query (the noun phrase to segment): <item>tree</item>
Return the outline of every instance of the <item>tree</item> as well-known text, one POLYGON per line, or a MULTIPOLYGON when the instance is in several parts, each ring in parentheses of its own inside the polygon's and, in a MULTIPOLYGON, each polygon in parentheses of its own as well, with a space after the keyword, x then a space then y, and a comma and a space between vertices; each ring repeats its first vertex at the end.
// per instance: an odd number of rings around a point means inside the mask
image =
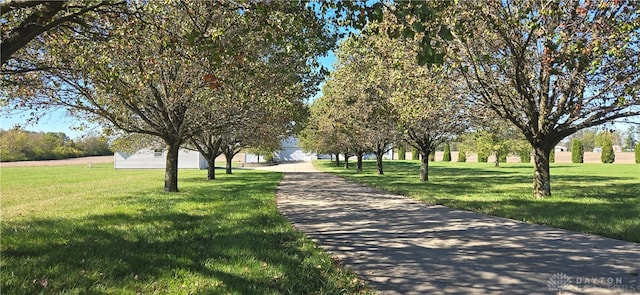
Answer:
POLYGON ((75 145, 81 152, 83 156, 100 156, 113 155, 113 151, 110 146, 109 140, 107 136, 96 134, 89 134, 75 141, 75 145))
POLYGON ((398 158, 400 160, 405 160, 406 158, 406 147, 404 143, 400 143, 399 145, 398 143, 398 150, 397 148, 398 158))
POLYGON ((494 166, 498 168, 500 162, 506 162, 506 157, 510 154, 529 155, 531 150, 529 145, 524 142, 521 135, 512 127, 508 124, 504 124, 501 120, 490 115, 484 115, 481 117, 476 117, 474 123, 476 131, 471 133, 467 133, 461 144, 468 150, 474 151, 478 153, 478 162, 487 162, 490 154, 495 156, 494 166))
MULTIPOLYGON (((318 153, 327 153, 336 155, 336 166, 340 167, 340 154, 347 151, 347 145, 348 141, 345 134, 341 132, 345 127, 341 121, 333 121, 335 109, 328 97, 323 95, 314 101, 310 108, 310 115, 305 127, 300 134, 300 143, 305 151, 314 151, 318 153)), ((329 89, 325 83, 322 93, 326 93, 329 89)))
POLYGON ((632 126, 630 126, 626 131, 624 136, 622 148, 627 151, 632 150, 633 150, 637 140, 635 136, 636 132, 636 127, 632 126))
POLYGON ((467 160, 466 152, 463 150, 459 150, 458 155, 457 162, 466 162, 467 160))
POLYGON ((597 132, 594 131, 590 129, 584 129, 575 133, 572 137, 581 140, 582 143, 585 151, 592 151, 596 147, 601 147, 601 144, 600 146, 596 145, 596 140, 597 132))
POLYGON ((571 147, 572 163, 583 163, 584 161, 584 148, 582 142, 578 139, 574 139, 573 138, 571 147))
POLYGON ((508 139, 505 134, 506 129, 502 129, 502 126, 496 125, 486 130, 482 130, 475 133, 475 149, 478 154, 483 156, 481 161, 479 155, 479 162, 487 162, 488 160, 488 155, 493 154, 495 157, 494 166, 499 167, 501 155, 506 155, 509 151, 510 148, 508 139))
POLYGON ((451 154, 450 147, 448 143, 445 143, 444 149, 443 160, 441 161, 450 162, 451 160, 451 154))
POLYGON ((7 162, 12 161, 35 160, 50 160, 71 158, 85 155, 88 150, 84 150, 83 146, 79 146, 64 133, 60 132, 32 132, 16 128, 8 130, 0 130, 0 160, 7 162))
POLYGON ((412 160, 419 160, 420 158, 420 154, 419 149, 418 149, 414 147, 412 147, 412 151, 411 152, 412 156, 412 160))
POLYGON ((602 147, 601 158, 601 162, 604 163, 614 163, 615 161, 615 154, 613 148, 613 144, 610 138, 606 138, 604 142, 602 147))
POLYGON ((461 1, 453 22, 458 25, 455 30, 457 51, 460 55, 460 72, 466 80, 469 89, 475 92, 476 102, 489 108, 499 116, 512 122, 522 133, 534 149, 534 197, 541 198, 552 195, 549 168, 549 155, 554 146, 564 138, 582 129, 606 123, 617 119, 640 114, 638 89, 640 84, 640 59, 639 17, 634 4, 624 1, 608 2, 586 1, 532 1, 493 1, 488 3, 472 1, 461 1))
POLYGON ((398 126, 402 133, 405 141, 414 148, 413 159, 418 159, 418 152, 422 158, 420 174, 421 181, 427 181, 429 156, 437 146, 452 139, 467 128, 469 120, 462 93, 457 92, 458 82, 449 78, 449 68, 436 66, 428 67, 419 66, 416 62, 416 52, 420 46, 418 37, 401 40, 390 38, 385 32, 396 30, 402 30, 402 23, 392 17, 386 17, 383 21, 370 26, 371 39, 378 40, 370 46, 377 51, 379 60, 386 65, 387 72, 386 79, 392 83, 392 93, 391 102, 397 114, 398 126))
MULTIPOLYGON (((91 34, 96 32, 91 30, 92 20, 98 17, 111 14, 124 4, 124 1, 54 1, 18 0, 8 0, 0 3, 3 27, 0 60, 4 67, 17 51, 25 47, 33 40, 42 34, 50 30, 65 31, 73 31, 77 34, 91 34)), ((24 63, 24 60, 18 60, 11 66, 17 66, 24 63)))
POLYGON ((530 149, 524 150, 525 149, 518 151, 518 155, 521 163, 530 163, 531 159, 531 151, 530 149))
MULTIPOLYGON (((165 178, 165 191, 178 191, 177 157, 180 146, 209 127, 209 103, 224 86, 225 80, 231 77, 227 69, 260 61, 283 58, 282 52, 299 52, 298 57, 319 52, 304 47, 305 42, 311 42, 317 48, 329 48, 334 40, 332 36, 325 38, 291 38, 290 31, 329 34, 322 27, 314 12, 303 4, 284 1, 252 3, 240 6, 223 2, 190 2, 176 1, 166 5, 150 2, 131 12, 130 17, 106 20, 112 29, 104 39, 71 39, 44 35, 43 39, 48 56, 42 56, 39 51, 23 51, 30 59, 45 58, 45 63, 53 65, 38 74, 40 84, 35 90, 18 83, 7 92, 14 98, 24 98, 15 104, 29 108, 45 108, 53 106, 63 106, 85 114, 90 118, 127 132, 156 136, 164 141, 168 148, 165 178), (246 47, 261 46, 267 54, 253 54, 257 51, 246 47), (261 32, 265 34, 244 34, 252 31, 261 32), (296 27, 283 25, 283 21, 296 27)), ((302 85, 317 83, 318 71, 316 75, 300 77, 302 85)), ((283 90, 275 99, 281 101, 288 92, 283 90)))
POLYGON ((405 131, 405 139, 421 156, 420 180, 424 182, 428 181, 429 156, 437 146, 452 139, 468 128, 468 114, 460 110, 465 110, 464 103, 460 96, 454 93, 451 87, 452 83, 446 79, 446 71, 442 69, 409 66, 403 70, 408 74, 405 78, 397 80, 398 86, 393 98, 393 102, 398 110, 400 128, 405 131))
MULTIPOLYGON (((386 65, 380 61, 377 53, 372 50, 370 44, 377 44, 377 40, 373 38, 365 40, 362 36, 352 36, 341 43, 337 54, 336 70, 332 72, 323 89, 323 95, 320 99, 328 108, 324 114, 314 113, 322 116, 322 120, 331 122, 325 125, 338 127, 333 129, 341 135, 339 139, 344 142, 334 142, 347 152, 344 165, 348 165, 348 153, 354 154, 357 159, 357 171, 362 172, 362 161, 365 153, 372 152, 376 155, 377 168, 378 174, 383 174, 382 156, 390 149, 397 130, 394 111, 389 99, 391 89, 388 83, 386 65)), ((318 122, 316 126, 322 124, 318 122)))
POLYGON ((638 144, 636 144, 635 149, 635 162, 636 164, 640 164, 640 143, 638 144))
POLYGON ((26 106, 33 108, 45 108, 53 106, 61 106, 87 114, 89 118, 106 123, 116 129, 131 133, 145 134, 160 138, 168 147, 164 190, 172 192, 178 191, 177 181, 178 173, 178 149, 192 134, 200 132, 204 122, 196 111, 212 92, 204 76, 210 73, 206 68, 194 66, 184 67, 193 64, 210 64, 182 35, 183 30, 190 30, 187 14, 176 5, 162 7, 149 4, 132 14, 131 18, 113 20, 113 29, 107 39, 94 40, 90 39, 56 39, 52 36, 45 36, 47 42, 43 46, 50 55, 47 61, 52 67, 38 73, 43 82, 39 87, 26 93, 19 87, 12 92, 27 97, 23 101, 26 106), (166 9, 165 13, 158 15, 156 9, 166 9))
POLYGON ((250 62, 233 63, 224 68, 223 85, 209 102, 206 111, 208 120, 213 123, 202 132, 193 136, 190 140, 190 146, 206 156, 209 165, 208 179, 213 179, 215 175, 214 163, 217 156, 224 153, 227 160, 227 173, 231 173, 231 158, 243 148, 250 148, 261 151, 267 150, 272 152, 280 148, 280 142, 286 137, 298 131, 299 127, 308 114, 304 102, 315 90, 322 76, 307 60, 325 52, 329 47, 327 40, 331 37, 324 33, 321 24, 310 22, 301 26, 297 21, 279 25, 277 29, 263 26, 258 28, 252 23, 247 24, 243 35, 238 37, 256 40, 249 46, 236 49, 236 53, 242 52, 242 56, 252 56, 250 62), (288 36, 286 40, 297 40, 286 43, 275 43, 271 40, 261 37, 277 30, 279 37, 288 36), (293 45, 305 50, 287 50, 286 47, 293 45))

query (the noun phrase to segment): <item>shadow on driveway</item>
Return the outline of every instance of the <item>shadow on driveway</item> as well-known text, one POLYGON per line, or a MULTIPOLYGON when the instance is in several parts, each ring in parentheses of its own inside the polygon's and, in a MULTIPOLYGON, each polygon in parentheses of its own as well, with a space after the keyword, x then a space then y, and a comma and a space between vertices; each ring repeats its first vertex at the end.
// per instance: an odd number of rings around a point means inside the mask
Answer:
POLYGON ((277 190, 277 201, 280 211, 300 230, 306 233, 323 247, 341 259, 346 267, 358 273, 382 294, 557 294, 640 294, 640 244, 626 242, 537 225, 439 206, 433 206, 405 197, 366 187, 326 173, 314 172, 286 172, 277 190))

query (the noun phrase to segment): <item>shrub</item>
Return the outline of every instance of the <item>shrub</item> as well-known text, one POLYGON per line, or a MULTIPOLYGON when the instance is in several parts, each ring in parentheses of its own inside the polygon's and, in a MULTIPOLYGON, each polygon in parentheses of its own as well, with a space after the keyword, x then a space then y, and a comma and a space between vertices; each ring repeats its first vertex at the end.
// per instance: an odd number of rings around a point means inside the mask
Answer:
POLYGON ((521 164, 522 163, 530 163, 531 161, 531 151, 529 150, 521 150, 518 155, 519 155, 521 164))
POLYGON ((446 143, 444 147, 444 149, 443 160, 441 161, 450 162, 451 160, 451 154, 450 147, 448 143, 446 143))
POLYGON ((457 162, 466 162, 467 158, 466 157, 466 153, 463 151, 459 151, 458 156, 457 162))
POLYGON ((478 155, 478 163, 484 163, 488 162, 488 158, 489 158, 488 154, 482 153, 479 152, 478 155))
POLYGON ((636 164, 640 164, 640 143, 638 143, 635 147, 635 162, 636 164))
POLYGON ((412 148, 412 160, 419 160, 420 158, 420 154, 417 148, 412 148))
POLYGON ((601 162, 604 163, 614 163, 615 161, 615 154, 613 150, 613 146, 612 141, 610 138, 606 138, 603 143, 602 151, 601 156, 601 162))
POLYGON ((498 161, 501 163, 506 163, 507 159, 507 157, 508 153, 505 151, 503 150, 498 152, 498 161))
POLYGON ((397 150, 398 155, 398 159, 401 160, 405 160, 406 156, 406 149, 404 144, 400 144, 397 150))
POLYGON ((549 163, 555 163, 555 148, 553 148, 550 152, 549 159, 549 163))
POLYGON ((433 150, 429 155, 429 159, 427 159, 431 162, 435 161, 435 150, 433 150))
POLYGON ((575 139, 572 140, 571 151, 572 163, 583 163, 584 161, 584 146, 581 140, 575 139))

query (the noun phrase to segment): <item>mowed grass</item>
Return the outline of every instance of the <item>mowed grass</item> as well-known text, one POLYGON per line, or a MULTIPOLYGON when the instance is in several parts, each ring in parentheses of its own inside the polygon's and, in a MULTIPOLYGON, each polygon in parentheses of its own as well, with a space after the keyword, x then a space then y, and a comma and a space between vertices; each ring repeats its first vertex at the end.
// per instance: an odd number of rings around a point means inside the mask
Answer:
POLYGON ((288 221, 278 213, 275 204, 275 188, 281 177, 281 173, 236 170, 233 175, 218 174, 215 181, 206 181, 206 171, 180 170, 180 193, 166 193, 162 192, 163 170, 114 170, 111 165, 107 165, 78 166, 2 168, 1 173, 1 294, 340 294, 368 292, 359 278, 348 272, 304 235, 294 230, 288 221))
POLYGON ((364 173, 356 173, 355 169, 345 170, 328 161, 316 161, 316 166, 321 169, 367 185, 419 199, 431 204, 436 204, 529 222, 640 243, 640 165, 628 164, 551 164, 552 186, 552 196, 538 201, 532 197, 533 164, 522 164, 504 163, 499 167, 493 167, 493 163, 430 162, 429 182, 423 184, 419 180, 419 161, 384 161, 385 175, 377 175, 374 161, 364 161, 364 173))

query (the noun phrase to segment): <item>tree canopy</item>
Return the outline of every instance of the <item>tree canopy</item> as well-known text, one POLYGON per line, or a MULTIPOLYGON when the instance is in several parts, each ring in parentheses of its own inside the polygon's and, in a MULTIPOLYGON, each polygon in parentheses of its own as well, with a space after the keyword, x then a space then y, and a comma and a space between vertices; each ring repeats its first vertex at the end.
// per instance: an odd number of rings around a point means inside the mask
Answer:
POLYGON ((624 1, 605 2, 597 1, 491 1, 484 3, 473 1, 460 1, 455 14, 456 23, 465 23, 457 32, 452 50, 459 53, 457 57, 461 75, 466 79, 468 89, 475 94, 476 102, 488 108, 517 127, 533 147, 535 168, 534 193, 536 197, 549 196, 551 192, 549 168, 549 154, 558 142, 579 130, 629 116, 640 115, 640 37, 640 21, 636 3, 624 1))
MULTIPOLYGON (((168 147, 165 183, 165 191, 177 191, 177 150, 195 135, 208 131, 221 130, 231 124, 241 129, 239 122, 253 121, 250 128, 271 128, 280 125, 289 126, 302 102, 313 93, 323 75, 313 58, 324 53, 333 46, 335 39, 312 10, 303 3, 283 1, 249 3, 172 1, 168 3, 149 2, 139 6, 127 5, 127 13, 112 19, 100 19, 102 25, 96 28, 105 28, 99 38, 89 38, 69 32, 64 37, 53 31, 43 33, 37 41, 29 43, 32 48, 18 52, 22 58, 47 65, 38 71, 13 74, 4 83, 2 89, 10 106, 40 111, 55 106, 63 106, 78 114, 124 132, 144 134, 160 138, 168 147), (238 106, 259 106, 263 110, 246 113, 237 112, 238 106), (247 117, 231 121, 225 117, 229 112, 247 117), (246 90, 254 94, 245 97, 246 90), (243 81, 255 81, 243 85, 243 81)), ((285 132, 288 127, 280 127, 277 132, 285 132)))

